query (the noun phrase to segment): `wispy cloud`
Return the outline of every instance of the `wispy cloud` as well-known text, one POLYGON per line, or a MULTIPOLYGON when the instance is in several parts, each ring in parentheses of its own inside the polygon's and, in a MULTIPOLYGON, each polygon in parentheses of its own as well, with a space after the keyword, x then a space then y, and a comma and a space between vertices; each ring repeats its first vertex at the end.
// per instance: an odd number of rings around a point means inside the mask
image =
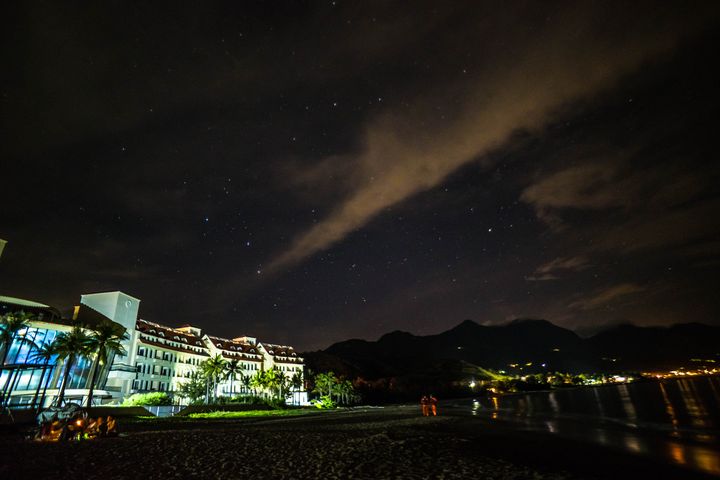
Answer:
POLYGON ((535 274, 533 275, 527 276, 526 275, 525 280, 530 281, 549 281, 558 280, 561 278, 560 277, 553 274, 541 274, 539 275, 535 274))
MULTIPOLYGON (((275 256, 266 270, 275 271, 292 266, 319 251, 326 249, 366 224, 388 207, 439 184, 451 173, 472 161, 489 163, 488 154, 505 144, 516 131, 541 129, 569 102, 593 94, 608 87, 646 61, 673 49, 682 28, 667 29, 669 18, 660 19, 651 29, 627 29, 632 33, 619 36, 603 30, 602 23, 597 21, 598 12, 583 13, 571 12, 572 20, 556 18, 552 27, 508 48, 489 69, 475 75, 471 81, 457 82, 450 91, 433 92, 417 98, 412 107, 399 111, 389 111, 366 124, 362 152, 355 154, 327 159, 342 166, 346 176, 352 180, 343 200, 321 221, 297 236, 289 247, 275 256), (440 116, 434 106, 449 99, 462 106, 453 116, 440 116), (573 25, 572 30, 562 26, 573 25)), ((614 200, 597 196, 593 201, 605 204, 614 200)), ((305 179, 317 178, 318 172, 310 171, 305 179)), ((322 161, 320 169, 335 168, 322 161)))
POLYGON ((538 273, 545 274, 553 272, 565 270, 574 271, 580 271, 589 268, 589 259, 584 256, 573 256, 571 257, 559 257, 538 267, 536 271, 538 273))
POLYGON ((541 265, 534 271, 533 275, 524 278, 528 281, 548 281, 561 279, 560 274, 566 272, 575 272, 585 270, 591 267, 588 257, 581 255, 576 256, 564 257, 558 257, 549 262, 541 265))
POLYGON ((598 308, 604 307, 622 297, 625 297, 645 290, 645 287, 632 283, 624 283, 605 288, 598 291, 589 296, 581 298, 569 304, 567 308, 582 310, 592 310, 598 308))

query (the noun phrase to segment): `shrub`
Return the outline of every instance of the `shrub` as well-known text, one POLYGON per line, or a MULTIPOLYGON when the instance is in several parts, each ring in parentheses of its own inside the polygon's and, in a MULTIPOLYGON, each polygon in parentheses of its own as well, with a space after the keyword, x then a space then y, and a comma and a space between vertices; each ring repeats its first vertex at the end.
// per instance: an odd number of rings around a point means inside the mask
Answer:
POLYGON ((307 411, 299 410, 249 410, 247 411, 217 411, 189 414, 188 417, 195 419, 204 419, 221 418, 225 419, 257 417, 278 416, 293 416, 302 415, 308 413, 307 411))
POLYGON ((319 398, 312 401, 311 403, 316 407, 320 409, 332 409, 336 407, 335 403, 333 401, 330 396, 324 395, 319 398))
POLYGON ((166 392, 150 392, 148 393, 137 393, 124 400, 122 404, 124 406, 163 406, 172 404, 172 399, 166 392))
POLYGON ((265 398, 259 396, 249 395, 242 395, 231 398, 229 402, 233 404, 240 404, 251 405, 260 407, 279 408, 284 408, 285 404, 284 400, 279 399, 265 398))

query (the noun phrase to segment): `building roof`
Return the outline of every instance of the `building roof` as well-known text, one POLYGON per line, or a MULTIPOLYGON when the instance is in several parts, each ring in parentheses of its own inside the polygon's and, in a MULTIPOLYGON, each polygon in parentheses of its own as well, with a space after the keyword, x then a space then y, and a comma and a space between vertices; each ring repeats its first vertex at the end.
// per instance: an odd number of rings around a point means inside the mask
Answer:
POLYGON ((278 363, 303 363, 303 359, 296 354, 293 347, 281 345, 272 344, 261 342, 262 347, 266 350, 269 355, 272 356, 274 361, 278 363))
POLYGON ((240 352, 253 355, 261 355, 257 350, 256 346, 246 342, 239 341, 208 335, 206 333, 205 338, 213 344, 217 348, 231 352, 240 352))
POLYGON ((12 297, 0 295, 0 302, 6 303, 19 306, 23 306, 35 308, 51 308, 50 306, 40 303, 33 301, 12 297))
MULTIPOLYGON (((202 347, 202 351, 198 351, 188 346, 177 344, 183 346, 178 346, 165 343, 155 340, 150 339, 141 335, 139 339, 141 343, 162 348, 166 349, 195 355, 208 357, 210 356, 205 347, 202 347)), ((200 347, 195 346, 196 349, 200 347)))
POLYGON ((221 352, 222 357, 231 360, 245 361, 254 362, 262 362, 262 358, 258 356, 256 357, 250 356, 253 354, 235 353, 224 351, 221 352))
POLYGON ((61 316, 60 312, 57 308, 41 303, 29 300, 13 297, 0 295, 0 306, 6 306, 2 310, 10 311, 11 309, 16 310, 25 310, 31 312, 40 312, 49 314, 52 317, 60 318, 61 316))
POLYGON ((180 352, 202 356, 210 356, 206 346, 200 337, 193 335, 189 333, 142 319, 138 319, 136 323, 136 330, 141 333, 140 340, 142 343, 180 352), (155 337, 155 339, 147 337, 149 336, 155 337))

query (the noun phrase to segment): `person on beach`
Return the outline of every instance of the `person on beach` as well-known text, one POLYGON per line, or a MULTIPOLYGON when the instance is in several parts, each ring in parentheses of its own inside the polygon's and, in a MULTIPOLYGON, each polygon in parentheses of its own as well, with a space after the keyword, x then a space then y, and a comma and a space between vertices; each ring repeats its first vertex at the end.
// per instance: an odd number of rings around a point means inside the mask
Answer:
POLYGON ((430 394, 428 402, 433 416, 437 416, 437 407, 438 399, 432 394, 430 394))
POLYGON ((423 416, 429 416, 430 399, 427 395, 423 395, 421 398, 420 403, 423 416))

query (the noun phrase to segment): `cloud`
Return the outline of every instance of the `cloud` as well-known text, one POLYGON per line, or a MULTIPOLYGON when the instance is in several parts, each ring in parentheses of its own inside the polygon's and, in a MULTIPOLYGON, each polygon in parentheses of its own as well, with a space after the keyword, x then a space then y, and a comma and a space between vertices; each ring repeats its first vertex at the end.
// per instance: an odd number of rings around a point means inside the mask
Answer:
POLYGON ((533 275, 527 276, 526 275, 525 280, 530 281, 547 281, 558 280, 561 278, 557 276, 552 274, 542 274, 540 275, 533 275))
POLYGON ((574 256, 570 257, 559 257, 538 267, 535 273, 546 274, 562 270, 579 271, 589 268, 589 259, 585 256, 574 256))
POLYGON ((647 249, 657 249, 675 246, 682 246, 695 241, 716 237, 718 233, 718 228, 717 224, 707 219, 717 218, 720 213, 720 200, 713 199, 704 201, 698 201, 685 207, 655 212, 651 215, 641 216, 636 216, 623 223, 609 227, 597 236, 598 240, 593 247, 596 250, 620 251, 626 253, 647 249))
POLYGON ((546 176, 525 189, 521 195, 521 200, 532 205, 535 209, 537 216, 553 228, 558 229, 564 227, 561 217, 562 210, 571 209, 600 210, 615 207, 625 206, 633 195, 637 187, 630 182, 626 181, 625 188, 618 188, 620 165, 616 162, 609 162, 602 159, 564 169, 546 176))
POLYGON ((593 310, 607 305, 615 301, 619 298, 628 296, 645 290, 645 287, 632 283, 624 283, 617 285, 602 289, 587 297, 579 299, 569 304, 567 308, 582 310, 593 310))
MULTIPOLYGON (((491 38, 487 43, 507 45, 488 64, 489 68, 478 73, 469 81, 457 82, 447 90, 431 92, 419 97, 409 108, 387 112, 369 121, 365 127, 361 153, 331 158, 332 162, 340 162, 347 177, 351 179, 349 190, 326 218, 298 235, 287 249, 279 253, 270 261, 266 270, 275 271, 292 266, 317 252, 327 249, 366 224, 388 207, 439 184, 450 174, 473 160, 487 166, 491 163, 488 154, 502 146, 517 132, 541 129, 568 103, 606 89, 623 76, 659 54, 671 51, 684 29, 674 25, 671 12, 643 25, 627 25, 622 34, 605 30, 598 18, 613 12, 565 12, 538 32, 533 30, 517 37, 525 39, 514 43, 512 38, 491 38), (449 102, 460 107, 447 115, 439 115, 436 105, 449 102)), ((598 204, 614 204, 616 200, 600 195, 591 200, 598 204)), ((316 178, 320 172, 311 170, 304 179, 316 178)), ((327 162, 320 162, 320 169, 328 169, 327 162)), ((590 172, 578 172, 586 178, 590 172)))
POLYGON ((580 255, 581 256, 562 257, 558 257, 549 262, 539 266, 532 275, 525 277, 526 281, 548 281, 561 279, 557 273, 572 271, 581 271, 590 268, 589 260, 586 256, 580 255))
MULTIPOLYGON (((539 219, 543 220, 556 233, 572 225, 572 233, 584 243, 582 250, 588 255, 599 252, 621 252, 621 254, 646 249, 682 246, 696 241, 710 241, 718 232, 718 226, 706 220, 720 214, 720 201, 705 194, 715 187, 713 178, 717 178, 718 168, 704 167, 702 171, 684 171, 689 168, 682 159, 674 159, 665 165, 654 165, 650 169, 633 166, 633 159, 626 159, 621 163, 617 159, 592 159, 587 163, 566 168, 542 177, 523 191, 521 199, 533 206, 539 219), (573 211, 595 212, 617 209, 617 215, 603 215, 602 217, 584 217, 594 219, 592 222, 577 221, 577 218, 568 214, 573 211), (575 218, 576 222, 568 221, 567 218, 575 218)), ((538 273, 549 273, 556 265, 551 262, 539 268, 538 273)))

